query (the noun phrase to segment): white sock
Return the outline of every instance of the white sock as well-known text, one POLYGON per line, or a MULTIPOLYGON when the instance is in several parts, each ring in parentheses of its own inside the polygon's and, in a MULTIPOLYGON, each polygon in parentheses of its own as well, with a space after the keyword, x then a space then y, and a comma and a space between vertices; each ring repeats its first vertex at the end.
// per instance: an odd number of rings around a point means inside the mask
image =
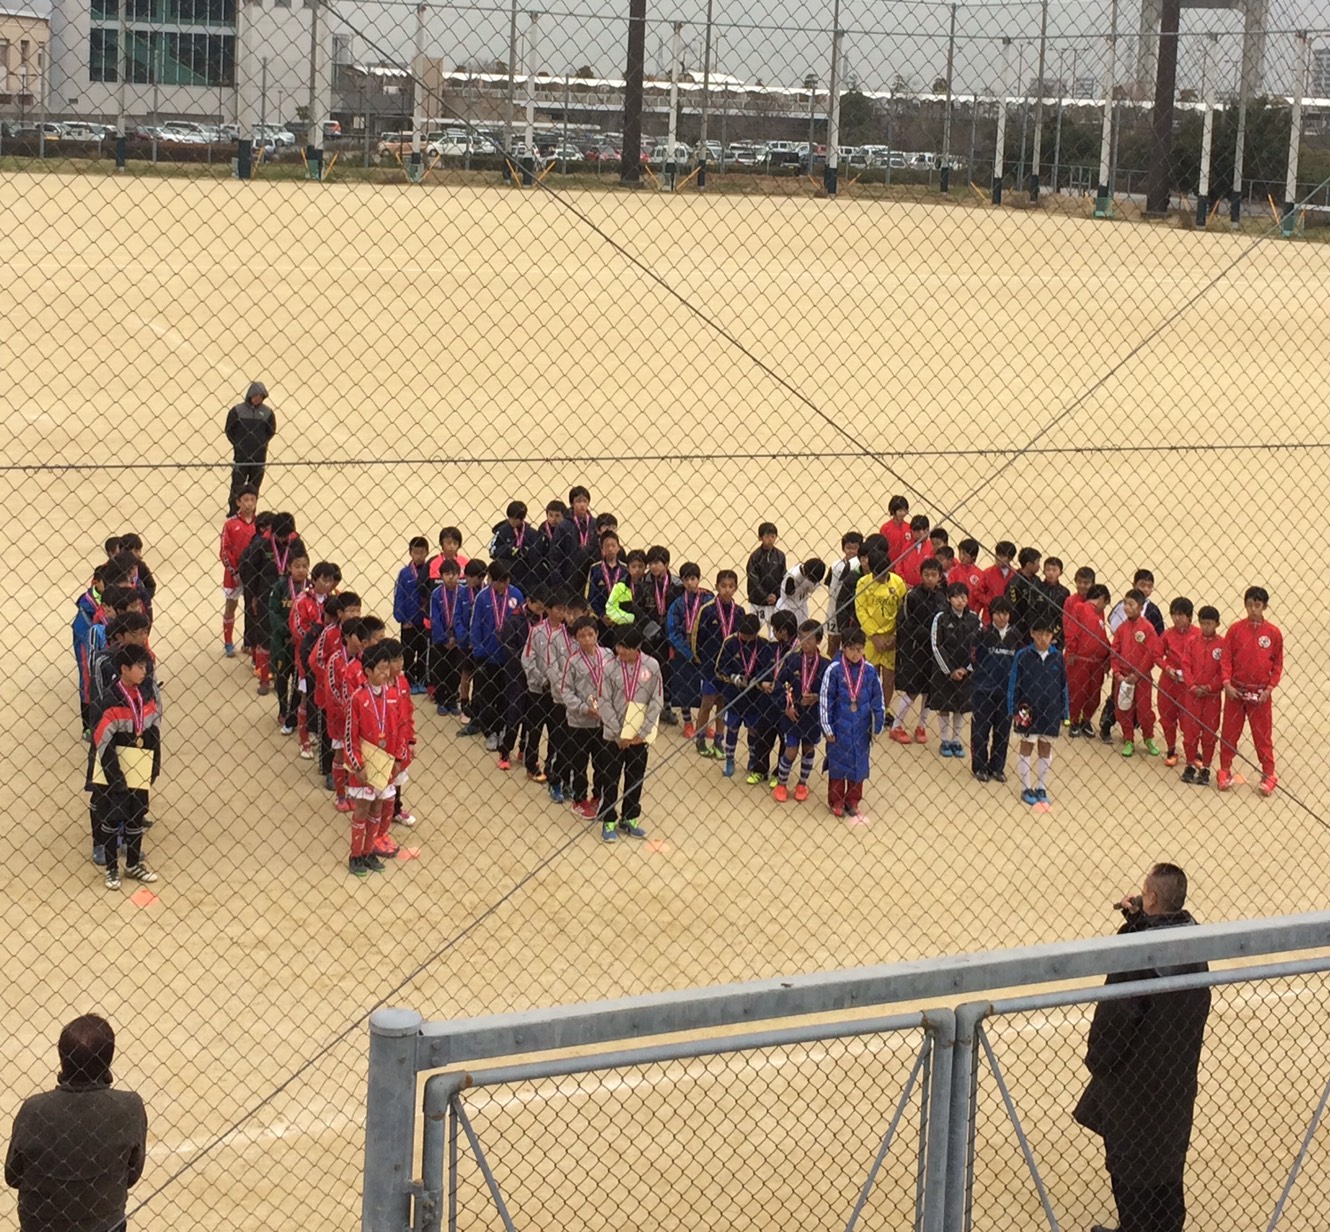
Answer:
POLYGON ((902 695, 898 698, 895 709, 894 724, 897 728, 903 725, 904 716, 908 713, 912 703, 912 697, 906 695, 902 695))
POLYGON ((961 739, 962 721, 962 716, 960 712, 953 712, 952 717, 952 741, 959 743, 961 739))
POLYGON ((920 721, 921 726, 927 727, 932 714, 932 712, 925 701, 921 706, 920 721))
POLYGON ((1017 764, 1018 776, 1023 788, 1029 790, 1031 786, 1031 758, 1029 753, 1018 753, 1017 764))
POLYGON ((949 733, 949 726, 950 714, 946 712, 940 712, 938 716, 939 722, 939 733, 941 741, 948 742, 950 738, 949 733))
POLYGON ((1040 789, 1046 789, 1049 771, 1051 764, 1051 753, 1046 756, 1041 756, 1037 759, 1036 764, 1037 784, 1040 789))

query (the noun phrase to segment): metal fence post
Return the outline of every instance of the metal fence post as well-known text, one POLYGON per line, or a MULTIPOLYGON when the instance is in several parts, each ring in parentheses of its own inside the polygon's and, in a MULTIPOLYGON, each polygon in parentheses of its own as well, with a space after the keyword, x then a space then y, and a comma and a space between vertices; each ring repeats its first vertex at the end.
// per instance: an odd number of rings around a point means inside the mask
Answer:
POLYGON ((380 1009, 371 1014, 361 1232, 403 1232, 410 1224, 410 1182, 414 1140, 417 1042, 423 1020, 417 1012, 404 1009, 380 1009))
POLYGON ((943 1232, 953 1060, 956 1037, 956 1016, 951 1009, 927 1010, 926 1024, 933 1043, 926 1154, 923 1232, 943 1232))
POLYGON ((978 1023, 990 1012, 989 1003, 970 1003, 958 1007, 956 1013, 956 1033, 951 1083, 944 1232, 966 1232, 970 1219, 972 1145, 974 1141, 976 1032, 978 1023))

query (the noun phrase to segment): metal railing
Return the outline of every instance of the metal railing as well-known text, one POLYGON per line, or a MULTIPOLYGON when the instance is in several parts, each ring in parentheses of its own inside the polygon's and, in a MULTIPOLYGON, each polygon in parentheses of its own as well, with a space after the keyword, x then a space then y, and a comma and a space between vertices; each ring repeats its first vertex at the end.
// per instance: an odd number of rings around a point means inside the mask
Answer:
MULTIPOLYGON (((426 1023, 413 1010, 383 1009, 372 1015, 362 1232, 489 1226, 496 1215, 503 1229, 559 1225, 558 1210, 575 1198, 577 1226, 594 1226, 584 1209, 596 1188, 569 1179, 628 1138, 637 1157, 651 1157, 641 1138, 663 1128, 668 1142, 699 1141, 669 1182, 674 1203, 694 1191, 703 1205, 734 1197, 705 1142, 726 1134, 682 1096, 675 1107, 660 1091, 723 1089, 735 1071, 783 1084, 779 1108, 800 1124, 827 1126, 836 1141, 820 1148, 833 1165, 834 1178, 815 1190, 775 1145, 764 1162, 763 1217, 768 1226, 785 1226, 792 1210, 816 1210, 818 1227, 832 1221, 852 1232, 883 1203, 893 1203, 898 1227, 907 1206, 918 1232, 968 1232, 972 1222, 981 1072, 991 1073, 1049 1228, 1062 1226, 985 1021, 1195 987, 1241 986, 1330 972, 1330 955, 880 1016, 846 1018, 848 1012, 901 1003, 950 999, 969 993, 1304 951, 1330 945, 1330 912, 1060 943, 478 1018, 426 1023), (918 1143, 912 1161, 891 1152, 913 1107, 918 1143), (512 1160, 547 1160, 542 1176, 515 1176, 512 1160), (775 1020, 829 1014, 834 1019, 780 1028, 775 1020), (743 1025, 741 1034, 681 1039, 683 1033, 716 1032, 743 1025), (466 1062, 515 1058, 489 1069, 465 1070, 466 1062), (467 1100, 485 1091, 484 1126, 467 1100), (839 1067, 832 1081, 816 1080, 818 1066, 839 1067), (420 1178, 412 1173, 417 1142, 421 1148, 420 1178), (589 1099, 592 1106, 574 1116, 567 1109, 589 1099), (471 1196, 493 1208, 481 1216, 471 1196)), ((769 1098, 746 1090, 724 1101, 727 1126, 743 1123, 763 1145, 782 1123, 769 1098), (745 1122, 749 1107, 767 1111, 745 1122)), ((1273 1229, 1300 1170, 1330 1091, 1317 1085, 1321 1101, 1285 1176, 1273 1229)), ((636 1187, 615 1183, 616 1210, 661 1196, 637 1175, 636 1187)), ((1238 1051, 1243 1064, 1261 1065, 1259 1052, 1238 1051)))

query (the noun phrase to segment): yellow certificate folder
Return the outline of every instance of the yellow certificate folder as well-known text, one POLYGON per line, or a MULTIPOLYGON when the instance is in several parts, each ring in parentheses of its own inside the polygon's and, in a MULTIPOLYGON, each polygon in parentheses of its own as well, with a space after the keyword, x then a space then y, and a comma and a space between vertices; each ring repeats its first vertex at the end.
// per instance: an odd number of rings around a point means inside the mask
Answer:
MULTIPOLYGON (((635 739, 641 736, 646 719, 646 704, 630 700, 626 705, 625 715, 620 738, 627 740, 635 739)), ((649 745, 654 743, 658 727, 645 737, 645 742, 649 745)))
POLYGON ((370 786, 379 791, 385 790, 392 780, 395 760, 391 753, 370 744, 362 744, 362 751, 364 759, 364 781, 370 786))
MULTIPOLYGON (((121 770, 128 790, 148 790, 151 784, 153 760, 153 751, 148 748, 140 748, 128 745, 122 745, 115 748, 121 770)), ((97 756, 94 760, 91 782, 99 786, 108 786, 101 758, 97 756)))

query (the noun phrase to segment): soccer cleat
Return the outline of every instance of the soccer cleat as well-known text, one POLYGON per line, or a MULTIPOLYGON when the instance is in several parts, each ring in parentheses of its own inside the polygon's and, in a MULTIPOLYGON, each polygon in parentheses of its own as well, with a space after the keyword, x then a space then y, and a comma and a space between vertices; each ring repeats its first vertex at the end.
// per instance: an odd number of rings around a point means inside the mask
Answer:
POLYGON ((549 786, 549 797, 551 801, 556 804, 561 804, 565 802, 565 796, 561 785, 556 783, 549 786))
POLYGON ((989 774, 990 780, 997 783, 1003 783, 1007 782, 1005 773, 1000 771, 994 771, 989 774))
POLYGON ((500 754, 497 763, 499 769, 503 771, 507 771, 511 769, 511 762, 508 756, 500 754))
POLYGON ((148 866, 144 860, 137 864, 126 868, 126 876, 141 883, 148 884, 153 883, 159 880, 159 875, 148 866))
POLYGON ((921 725, 915 728, 913 736, 913 742, 922 745, 926 744, 928 740, 928 734, 927 729, 921 725))
POLYGON ((1032 789, 1027 788, 1022 791, 1020 799, 1024 804, 1032 806, 1038 802, 1038 794, 1032 789))
POLYGON ((723 749, 715 745, 706 745, 698 749, 702 756, 712 760, 723 760, 725 756, 723 749))
POLYGON ((450 708, 442 703, 436 705, 436 715, 441 716, 447 716, 450 712, 450 708))
POLYGON ((1231 771, 1222 768, 1217 772, 1216 784, 1219 791, 1225 791, 1229 790, 1233 782, 1233 775, 1231 771))
POLYGON ((368 871, 373 872, 382 873, 386 867, 378 856, 372 852, 368 852, 362 858, 364 866, 368 871))
POLYGON ((911 743, 910 737, 903 727, 893 726, 889 732, 889 739, 901 744, 907 745, 911 743))
POLYGON ((773 797, 776 802, 781 803, 786 803, 789 799, 789 792, 787 788, 784 784, 778 784, 773 791, 773 797))
POLYGON ((843 818, 845 814, 844 806, 837 805, 832 807, 832 813, 835 818, 843 818))
POLYGON ((1197 780, 1197 768, 1190 764, 1182 771, 1181 780, 1183 783, 1194 784, 1197 780))
POLYGON ((684 739, 694 739, 696 735, 696 728, 693 722, 690 720, 684 723, 682 729, 682 735, 684 739))
POLYGON ((802 782, 796 786, 793 793, 795 801, 800 802, 807 800, 809 793, 807 785, 802 782))
POLYGON ((500 741, 500 735, 496 732, 486 736, 485 743, 485 750, 491 752, 498 752, 500 741))
POLYGON ((1164 764, 1169 767, 1173 767, 1177 765, 1180 759, 1175 749, 1169 748, 1166 753, 1164 764))
POLYGON ((601 837, 603 842, 608 843, 616 842, 618 837, 617 826, 613 823, 607 822, 602 824, 602 832, 601 837))
POLYGON ((417 683, 410 686, 410 693, 414 696, 418 696, 426 693, 427 689, 424 684, 417 683))
POLYGON ((1080 723, 1071 723, 1068 729, 1068 736, 1071 738, 1078 738, 1082 736, 1083 732, 1080 723))
POLYGON ((746 777, 746 783, 751 786, 760 784, 764 781, 765 775, 755 771, 748 773, 746 777))
POLYGON ((1046 789, 1040 787, 1035 789, 1036 798, 1038 803, 1049 803, 1049 798, 1046 789))
POLYGON ((991 780, 988 772, 983 770, 977 770, 972 773, 975 780, 982 783, 986 783, 991 780))
POLYGON ((475 736, 481 734, 482 729, 479 723, 472 719, 458 730, 457 735, 460 737, 466 737, 475 736))
POLYGON ((533 773, 528 771, 526 776, 527 781, 536 783, 543 784, 548 782, 548 776, 542 772, 537 772, 533 773))
POLYGON ((408 810, 404 810, 399 813, 396 813, 393 818, 393 824, 399 824, 409 828, 416 824, 416 818, 408 810))
POLYGON ((1159 756, 1161 751, 1153 739, 1147 738, 1144 743, 1147 754, 1155 757, 1159 756))
POLYGON ((1277 787, 1277 778, 1273 773, 1262 777, 1258 786, 1258 790, 1261 795, 1267 797, 1273 794, 1277 787))
POLYGON ((349 799, 345 797, 338 797, 335 802, 335 809, 340 813, 349 813, 353 811, 353 807, 349 799))
POLYGON ((108 869, 105 875, 104 883, 106 888, 110 890, 117 890, 121 888, 121 880, 117 869, 108 869))
POLYGON ((84 743, 91 743, 91 730, 86 727, 82 729, 82 734, 81 738, 84 743))
POLYGON ((1209 768, 1202 768, 1197 772, 1196 784, 1208 787, 1210 782, 1210 772, 1209 768))
POLYGON ((400 845, 386 835, 374 841, 373 853, 379 856, 394 858, 400 849, 400 845))
POLYGON ((1086 738, 1093 738, 1095 731, 1093 722, 1087 719, 1082 722, 1080 726, 1081 734, 1086 738))
POLYGON ((733 758, 726 758, 723 770, 724 777, 730 778, 734 776, 735 772, 735 763, 733 758))
POLYGON ((1121 756, 1125 758, 1131 758, 1134 754, 1134 743, 1131 741, 1125 741, 1122 746, 1121 752, 1121 756))
POLYGON ((234 658, 236 655, 236 649, 234 643, 228 642, 224 644, 224 656, 228 658, 234 658))
POLYGON ((666 706, 661 713, 659 721, 663 724, 671 726, 677 725, 679 721, 676 712, 672 709, 666 706))
POLYGON ((619 822, 618 827, 620 832, 632 838, 643 839, 647 837, 646 831, 637 824, 637 819, 627 819, 619 822))
POLYGON ((294 727, 284 723, 280 729, 280 734, 284 736, 288 736, 295 733, 295 729, 294 727))
POLYGON ((333 777, 331 773, 324 776, 324 783, 325 789, 331 791, 335 789, 333 777))
POLYGON ((106 857, 105 846, 102 844, 94 844, 92 850, 92 862, 98 866, 105 866, 106 862, 106 857))
POLYGON ((716 734, 716 728, 713 724, 705 728, 705 738, 709 741, 714 741, 716 734))
POLYGON ((267 682, 261 681, 256 692, 258 696, 268 696, 271 692, 271 685, 267 682))
POLYGON ((302 745, 299 752, 299 759, 311 760, 315 757, 312 749, 309 745, 302 745))
POLYGON ((573 811, 587 820, 593 820, 598 810, 598 802, 591 800, 584 800, 586 801, 575 802, 572 806, 573 811))
POLYGON ((1113 741, 1112 728, 1107 729, 1100 729, 1099 736, 1101 742, 1111 745, 1113 741))

